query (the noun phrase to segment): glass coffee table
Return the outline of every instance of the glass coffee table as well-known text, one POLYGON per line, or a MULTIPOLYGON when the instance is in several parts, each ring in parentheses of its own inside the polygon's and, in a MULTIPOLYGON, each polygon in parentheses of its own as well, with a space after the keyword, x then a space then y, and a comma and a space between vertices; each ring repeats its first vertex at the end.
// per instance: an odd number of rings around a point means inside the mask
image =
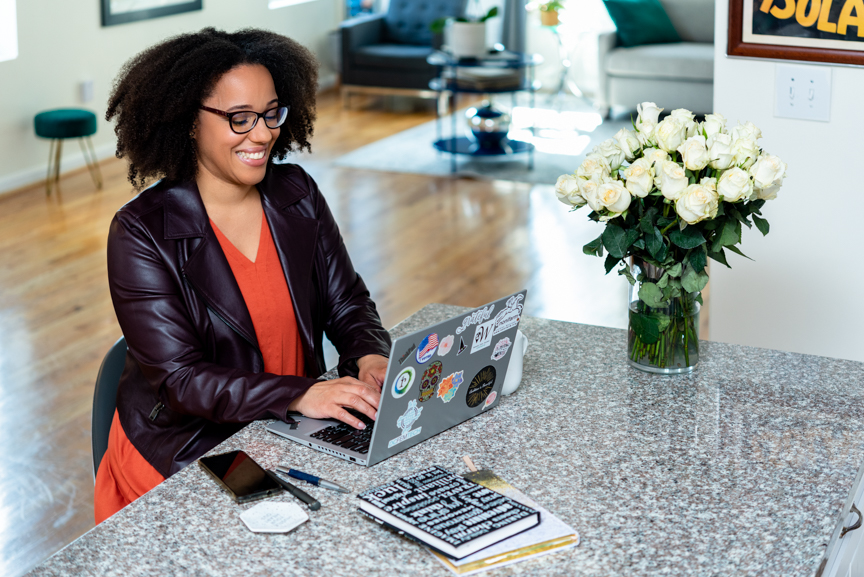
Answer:
POLYGON ((436 51, 427 58, 427 62, 440 70, 438 77, 430 81, 429 87, 439 93, 439 103, 448 102, 447 110, 442 112, 440 104, 436 111, 436 139, 433 145, 438 150, 451 155, 451 173, 457 172, 457 159, 459 155, 474 157, 497 157, 527 153, 529 170, 533 169, 534 144, 504 136, 493 146, 481 146, 476 139, 458 133, 457 102, 459 94, 491 95, 498 94, 511 94, 514 106, 517 92, 528 92, 530 96, 530 107, 534 108, 534 95, 540 84, 534 78, 534 68, 543 62, 541 55, 504 51, 492 52, 480 58, 457 58, 443 51, 436 51), (450 136, 443 135, 444 115, 450 115, 450 136))

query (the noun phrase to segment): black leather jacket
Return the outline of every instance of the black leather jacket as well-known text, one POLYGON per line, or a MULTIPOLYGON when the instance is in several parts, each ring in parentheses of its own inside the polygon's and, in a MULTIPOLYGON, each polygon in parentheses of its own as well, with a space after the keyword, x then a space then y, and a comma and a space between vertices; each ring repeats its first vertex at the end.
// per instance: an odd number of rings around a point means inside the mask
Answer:
POLYGON ((117 398, 119 418, 126 435, 143 457, 167 478, 252 421, 269 418, 285 419, 289 403, 308 389, 325 370, 321 344, 324 332, 340 353, 339 373, 356 376, 356 359, 371 353, 389 357, 391 342, 361 277, 355 272, 331 212, 312 178, 296 165, 271 165, 259 186, 263 207, 291 294, 305 357, 305 376, 279 376, 265 372, 252 321, 232 271, 215 236, 195 183, 160 183, 142 192, 117 212, 111 225, 108 242, 108 272, 110 289, 116 314, 129 348, 117 398))

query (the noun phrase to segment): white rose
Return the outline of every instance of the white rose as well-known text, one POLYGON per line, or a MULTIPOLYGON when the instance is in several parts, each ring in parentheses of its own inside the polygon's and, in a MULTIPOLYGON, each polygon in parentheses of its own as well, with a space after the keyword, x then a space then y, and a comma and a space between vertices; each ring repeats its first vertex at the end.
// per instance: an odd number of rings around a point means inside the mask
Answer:
POLYGON ((756 197, 763 200, 771 200, 776 199, 778 191, 782 185, 782 179, 778 179, 766 187, 754 187, 756 197))
POLYGON ((608 161, 603 155, 593 153, 588 154, 576 171, 576 176, 589 179, 596 174, 597 175, 610 175, 611 169, 608 161))
POLYGON ((647 159, 652 165, 656 165, 659 163, 668 159, 668 154, 666 151, 655 148, 647 148, 643 150, 643 158, 647 159))
POLYGON ((700 180, 699 184, 705 187, 714 192, 718 191, 717 190, 717 179, 712 177, 704 177, 700 180))
POLYGON ((700 135, 696 135, 687 139, 676 149, 681 153, 684 166, 692 171, 697 171, 702 169, 707 165, 710 158, 704 136, 700 135))
POLYGON ((690 137, 696 135, 698 132, 698 123, 694 121, 695 116, 691 111, 681 108, 683 109, 676 109, 671 112, 671 116, 679 120, 685 128, 686 132, 686 137, 690 137))
POLYGON ((601 184, 597 190, 597 194, 600 204, 612 213, 622 213, 629 207, 631 200, 631 196, 627 189, 622 185, 620 181, 612 181, 612 182, 601 184))
POLYGON ((677 163, 670 160, 660 162, 655 168, 656 176, 655 182, 658 188, 667 199, 673 200, 677 200, 681 193, 687 188, 689 181, 683 168, 677 163))
POLYGON ((628 162, 633 160, 638 149, 642 147, 637 137, 637 133, 626 128, 622 128, 613 136, 620 149, 624 152, 625 157, 628 162))
POLYGON ((569 174, 559 176, 555 186, 555 190, 558 200, 566 204, 573 206, 583 206, 586 202, 580 191, 579 184, 579 178, 569 174))
POLYGON ((737 167, 733 167, 723 173, 717 183, 717 193, 723 197, 726 202, 737 202, 741 200, 749 198, 753 193, 753 182, 747 172, 737 167))
POLYGON ((650 161, 644 158, 640 158, 628 167, 622 174, 626 180, 626 189, 633 195, 642 198, 646 197, 651 191, 653 187, 654 171, 650 161))
POLYGON ((705 134, 706 138, 708 138, 714 134, 721 133, 725 130, 726 118, 721 114, 715 114, 706 115, 701 127, 705 134))
POLYGON ((580 183, 580 190, 583 197, 593 211, 598 212, 603 209, 603 205, 600 203, 599 196, 599 186, 603 183, 598 180, 588 180, 580 183))
POLYGON ((733 141, 732 150, 734 154, 734 164, 747 170, 752 166, 759 154, 759 148, 754 139, 742 138, 735 140, 733 135, 733 141))
POLYGON ((690 224, 695 224, 706 219, 711 219, 715 217, 717 213, 719 204, 719 198, 717 192, 701 184, 692 184, 681 194, 675 204, 676 211, 683 220, 690 224))
POLYGON ((732 133, 733 141, 744 138, 756 141, 762 137, 761 130, 752 123, 748 121, 743 125, 740 124, 732 129, 732 133))
POLYGON ((724 170, 733 166, 734 160, 734 154, 732 148, 732 139, 730 135, 717 132, 708 137, 707 144, 710 160, 710 166, 715 169, 724 170))
POLYGON ((659 147, 668 153, 674 152, 684 141, 686 137, 686 127, 679 119, 669 116, 659 123, 655 131, 655 135, 656 141, 659 147))
POLYGON ((765 154, 757 158, 755 162, 750 168, 749 173, 754 179, 755 186, 759 188, 766 188, 772 185, 776 181, 785 177, 787 164, 781 161, 779 157, 769 154, 765 154))
POLYGON ((644 102, 637 105, 637 109, 638 115, 635 123, 637 130, 641 131, 640 127, 644 123, 648 123, 654 125, 658 124, 660 113, 665 109, 659 108, 654 102, 644 102))
POLYGON ((607 139, 593 149, 593 153, 601 155, 607 159, 611 170, 617 170, 623 163, 625 159, 625 153, 618 145, 615 139, 607 139))

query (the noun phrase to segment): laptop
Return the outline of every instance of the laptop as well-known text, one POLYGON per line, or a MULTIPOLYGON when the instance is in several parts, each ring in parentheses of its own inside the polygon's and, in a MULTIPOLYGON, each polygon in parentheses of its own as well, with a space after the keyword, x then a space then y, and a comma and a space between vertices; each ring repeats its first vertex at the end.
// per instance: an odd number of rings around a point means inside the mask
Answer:
POLYGON ((268 431, 331 455, 369 467, 420 443, 448 429, 495 407, 499 402, 527 292, 523 290, 468 312, 398 338, 393 344, 379 405, 377 422, 360 415, 367 423, 366 429, 359 430, 333 419, 315 419, 292 415, 296 423, 275 422, 267 427, 268 431))

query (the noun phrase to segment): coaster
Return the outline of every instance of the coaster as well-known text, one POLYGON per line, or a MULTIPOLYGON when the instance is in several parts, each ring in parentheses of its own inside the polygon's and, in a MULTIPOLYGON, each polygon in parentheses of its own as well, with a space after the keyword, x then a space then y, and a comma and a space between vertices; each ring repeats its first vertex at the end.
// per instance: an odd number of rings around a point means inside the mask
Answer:
POLYGON ((251 508, 240 515, 241 520, 252 532, 261 533, 287 533, 309 519, 307 514, 298 504, 279 502, 264 502, 251 508))

